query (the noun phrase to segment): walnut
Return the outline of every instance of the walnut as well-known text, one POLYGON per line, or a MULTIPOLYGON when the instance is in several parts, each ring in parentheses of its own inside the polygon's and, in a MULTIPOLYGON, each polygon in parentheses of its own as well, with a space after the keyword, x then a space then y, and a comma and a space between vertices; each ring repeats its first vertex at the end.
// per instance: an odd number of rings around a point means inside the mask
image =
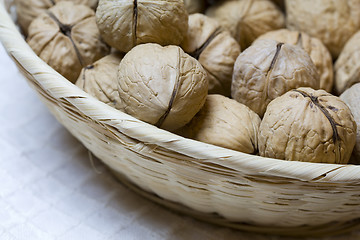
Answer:
POLYGON ((330 163, 345 164, 349 161, 356 139, 356 124, 350 110, 344 102, 338 97, 332 95, 323 90, 314 90, 310 88, 300 88, 290 91, 274 100, 269 104, 263 119, 260 125, 258 142, 259 144, 259 152, 261 156, 295 161, 302 161, 322 163, 330 163))
POLYGON ((335 70, 335 93, 340 94, 350 87, 356 83, 360 82, 360 64, 359 60, 360 56, 360 41, 359 39, 360 35, 360 31, 351 37, 344 47, 337 60, 336 61, 334 66, 335 70))
POLYGON ((76 80, 76 85, 83 90, 96 98, 112 107, 122 110, 122 106, 119 95, 117 83, 117 78, 118 68, 121 60, 123 56, 118 53, 113 53, 104 57, 92 64, 83 68, 77 81, 76 80))
POLYGON ((241 49, 245 49, 259 36, 269 31, 279 29, 285 27, 285 21, 283 13, 275 6, 275 4, 268 0, 241 0, 237 1, 231 1, 221 2, 211 7, 206 11, 206 15, 217 19, 224 28, 230 31, 232 35, 240 44, 241 49))
POLYGON ((357 125, 356 140, 355 148, 354 149, 353 154, 357 160, 358 162, 360 159, 360 109, 359 105, 360 101, 360 83, 357 83, 348 89, 343 93, 340 95, 340 99, 344 101, 347 104, 351 111, 354 117, 354 119, 357 125))
POLYGON ((116 1, 112 0, 100 0, 96 13, 96 20, 101 33, 105 41, 111 46, 123 52, 127 52, 136 45, 144 43, 157 43, 163 45, 179 45, 187 31, 188 23, 188 16, 183 1, 173 0, 157 0, 153 1, 145 0, 120 0, 116 1))
POLYGON ((94 10, 84 5, 76 5, 72 2, 64 1, 57 4, 46 12, 36 18, 29 27, 29 34, 27 41, 36 54, 66 78, 72 82, 76 81, 83 67, 91 64, 95 61, 108 54, 110 49, 101 39, 100 34, 96 26, 94 10))
POLYGON ((319 77, 315 66, 306 52, 300 47, 288 44, 281 43, 271 40, 258 40, 251 46, 239 55, 235 63, 231 91, 232 97, 239 102, 246 105, 262 117, 270 101, 292 89, 300 87, 311 87, 317 89, 319 88, 319 77))
POLYGON ((303 48, 309 55, 316 67, 320 77, 320 88, 326 90, 327 92, 331 92, 333 88, 333 67, 332 58, 330 53, 323 43, 318 39, 301 32, 288 30, 289 29, 280 29, 263 34, 257 39, 272 39, 281 42, 299 46, 303 48))
POLYGON ((286 0, 287 23, 287 27, 292 30, 297 30, 303 32, 305 32, 311 36, 319 38, 326 46, 330 51, 334 60, 339 55, 343 47, 347 41, 354 33, 360 29, 360 0, 319 0, 315 1, 311 0, 286 0))
POLYGON ((231 99, 220 95, 215 94, 208 96, 204 106, 187 125, 180 130, 180 134, 189 138, 227 148, 251 154, 257 151, 257 138, 258 130, 261 120, 258 115, 246 106, 231 99))
POLYGON ((203 0, 184 0, 185 7, 188 13, 191 14, 196 13, 203 12, 205 8, 205 1, 203 0))
MULTIPOLYGON (((28 32, 28 28, 31 22, 38 16, 45 11, 53 6, 57 3, 65 0, 14 0, 16 6, 17 18, 18 23, 23 31, 27 36, 28 32)), ((98 2, 98 0, 72 0, 73 3, 86 5, 94 9, 96 9, 98 2)))
POLYGON ((209 83, 209 93, 218 93, 226 96, 230 96, 231 82, 234 64, 236 59, 240 53, 240 46, 231 36, 229 32, 221 29, 217 21, 202 14, 193 14, 189 16, 189 27, 188 32, 181 46, 184 50, 186 52, 195 58, 199 60, 199 61, 207 72, 207 76, 209 83))
POLYGON ((119 66, 118 79, 118 86, 120 97, 125 106, 125 112, 139 119, 170 131, 178 129, 188 123, 200 109, 203 105, 206 99, 208 88, 208 82, 206 78, 206 72, 198 61, 184 52, 180 47, 171 45, 165 47, 152 43, 138 45, 125 55, 119 66))

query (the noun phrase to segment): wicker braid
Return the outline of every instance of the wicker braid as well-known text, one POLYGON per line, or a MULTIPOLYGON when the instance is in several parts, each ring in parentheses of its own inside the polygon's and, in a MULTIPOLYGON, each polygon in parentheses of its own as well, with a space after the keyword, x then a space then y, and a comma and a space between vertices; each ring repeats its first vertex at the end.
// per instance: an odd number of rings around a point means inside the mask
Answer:
POLYGON ((145 196, 166 206, 204 220, 244 230, 289 235, 327 235, 358 228, 360 220, 360 166, 293 162, 271 159, 246 154, 187 139, 145 123, 114 109, 90 96, 65 79, 35 55, 16 28, 5 8, 4 0, 0 0, 0 40, 30 84, 57 119, 63 125, 95 155, 111 168, 121 180, 145 196))

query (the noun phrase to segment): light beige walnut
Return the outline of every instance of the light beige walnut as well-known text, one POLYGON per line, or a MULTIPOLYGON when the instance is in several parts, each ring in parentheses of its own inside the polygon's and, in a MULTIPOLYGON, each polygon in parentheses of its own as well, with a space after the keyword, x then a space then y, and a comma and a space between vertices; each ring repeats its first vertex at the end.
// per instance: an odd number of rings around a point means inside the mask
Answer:
POLYGON ((360 29, 360 0, 286 0, 287 24, 287 28, 307 33, 311 36, 319 38, 331 52, 333 58, 336 59, 347 41, 352 35, 360 29))
POLYGON ((322 163, 331 163, 344 164, 348 163, 356 141, 356 124, 349 108, 340 98, 332 95, 323 90, 314 90, 310 88, 300 88, 290 91, 270 103, 260 125, 259 134, 259 152, 261 156, 294 161, 302 161, 322 163))
POLYGON ((186 126, 182 128, 180 134, 189 138, 227 148, 251 154, 257 151, 257 140, 258 130, 261 120, 258 115, 246 106, 222 95, 213 94, 208 96, 204 106, 186 126))
POLYGON ((125 106, 125 112, 139 119, 170 131, 175 130, 187 124, 202 107, 206 99, 208 88, 208 82, 206 78, 206 72, 198 61, 184 52, 180 47, 171 45, 164 47, 157 44, 150 43, 138 45, 125 55, 119 66, 118 79, 118 86, 120 97, 125 106))
POLYGON ((340 94, 353 85, 360 82, 360 60, 359 62, 360 56, 360 31, 351 37, 344 47, 344 48, 336 61, 334 66, 335 70, 335 93, 340 94))
POLYGON ((136 45, 144 43, 157 43, 161 45, 179 45, 187 31, 188 23, 188 14, 185 8, 183 1, 173 0, 134 0, 100 0, 96 13, 96 20, 101 33, 105 41, 111 46, 123 52, 127 52, 136 45))
POLYGON ((355 148, 354 149, 353 154, 356 160, 356 162, 360 163, 360 104, 360 83, 357 83, 348 89, 343 93, 339 97, 347 104, 351 111, 354 117, 354 119, 357 125, 356 142, 355 148))
POLYGON ((72 82, 76 81, 83 67, 91 64, 102 57, 108 54, 110 49, 102 40, 99 32, 96 26, 94 10, 84 5, 77 5, 71 2, 63 1, 57 4, 46 12, 42 14, 33 21, 29 28, 29 34, 27 41, 36 54, 67 79, 72 82))
POLYGON ((331 92, 333 88, 333 65, 332 58, 330 53, 323 43, 318 39, 301 32, 288 30, 289 29, 282 29, 269 32, 262 35, 257 39, 272 39, 281 42, 299 46, 303 48, 309 55, 316 67, 320 77, 320 88, 326 90, 327 92, 331 92))
POLYGON ((198 60, 207 72, 207 76, 209 83, 209 93, 218 93, 226 96, 230 96, 232 75, 234 64, 240 52, 240 45, 233 39, 228 31, 222 29, 216 20, 210 18, 202 14, 197 13, 189 16, 189 27, 188 32, 181 45, 185 52, 186 52, 198 60))
MULTIPOLYGON (((16 6, 17 18, 18 23, 25 34, 27 35, 28 31, 28 28, 32 21, 33 20, 42 13, 43 13, 48 9, 52 7, 57 3, 65 0, 14 0, 16 6)), ((73 2, 77 4, 81 4, 86 5, 92 8, 92 9, 96 9, 98 2, 98 0, 70 0, 73 2)))
POLYGON ((257 41, 243 52, 240 54, 235 63, 231 91, 232 97, 239 102, 244 104, 257 113, 262 118, 268 104, 274 99, 280 96, 290 90, 300 87, 310 87, 318 89, 320 84, 319 77, 315 66, 306 52, 301 47, 266 39, 257 41))
POLYGON ((83 68, 77 81, 76 80, 76 85, 83 90, 96 98, 112 107, 122 110, 122 106, 118 91, 117 78, 118 69, 120 62, 122 58, 122 54, 117 53, 113 53, 104 57, 92 64, 83 68))
POLYGON ((205 0, 184 0, 185 7, 188 13, 190 14, 203 12, 205 9, 205 0))
POLYGON ((221 2, 211 7, 206 11, 206 15, 217 19, 222 26, 226 29, 229 30, 233 37, 239 42, 241 49, 245 49, 259 36, 267 32, 285 27, 285 21, 283 13, 278 8, 275 4, 268 0, 240 0, 236 1, 229 1, 221 2))

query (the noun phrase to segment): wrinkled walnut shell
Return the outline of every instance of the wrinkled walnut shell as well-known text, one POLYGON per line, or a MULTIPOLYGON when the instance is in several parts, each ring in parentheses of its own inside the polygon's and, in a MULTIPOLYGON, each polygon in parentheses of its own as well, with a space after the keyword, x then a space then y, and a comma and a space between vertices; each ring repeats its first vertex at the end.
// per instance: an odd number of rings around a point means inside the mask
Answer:
POLYGON ((76 85, 83 90, 96 98, 112 107, 122 110, 122 106, 118 91, 117 80, 118 67, 120 63, 123 56, 118 53, 114 53, 104 57, 92 64, 84 68, 83 68, 77 81, 76 80, 76 85))
POLYGON ((189 16, 189 27, 188 32, 181 45, 185 52, 198 59, 206 71, 209 84, 209 93, 218 93, 226 96, 230 96, 232 74, 235 61, 240 53, 240 46, 230 35, 228 31, 222 30, 217 21, 202 14, 193 14, 189 16))
POLYGON ((299 46, 303 48, 309 55, 316 67, 320 77, 320 88, 326 90, 327 92, 331 92, 333 88, 333 67, 332 58, 330 53, 323 43, 318 39, 310 36, 305 33, 302 33, 297 31, 293 31, 286 29, 282 29, 269 32, 262 35, 257 39, 272 39, 281 42, 299 46))
MULTIPOLYGON (((17 17, 17 21, 24 33, 27 35, 29 26, 33 20, 48 9, 52 7, 57 3, 65 0, 14 0, 16 7, 17 17)), ((92 9, 96 9, 98 2, 98 0, 72 0, 73 3, 78 4, 82 4, 91 7, 92 9)))
POLYGON ((198 61, 184 52, 179 46, 169 46, 163 47, 157 44, 148 43, 139 45, 133 48, 130 52, 126 54, 119 66, 118 79, 118 86, 120 97, 125 106, 125 112, 139 119, 170 131, 178 129, 188 123, 200 109, 203 105, 206 99, 208 88, 208 82, 206 78, 206 72, 198 61))
POLYGON ((319 0, 315 1, 311 0, 286 0, 287 26, 290 30, 295 30, 309 34, 311 36, 319 38, 331 52, 333 59, 337 58, 348 39, 356 32, 360 29, 360 0, 319 0))
POLYGON ((360 31, 351 37, 344 47, 338 58, 335 63, 335 93, 340 94, 353 85, 360 82, 360 39, 359 41, 360 35, 360 31))
POLYGON ((122 52, 127 52, 135 46, 144 43, 157 43, 161 45, 179 45, 187 31, 188 23, 188 16, 183 1, 173 0, 155 0, 157 1, 141 0, 136 1, 130 0, 100 0, 96 13, 96 20, 103 38, 108 44, 122 52))
POLYGON ((315 66, 306 52, 302 48, 293 45, 280 43, 273 40, 258 40, 243 52, 240 54, 235 63, 231 90, 233 99, 246 105, 262 117, 268 104, 274 99, 280 96, 290 90, 300 87, 311 87, 317 89, 319 88, 319 77, 315 66))
POLYGON ((229 1, 221 2, 211 7, 206 11, 206 15, 217 19, 224 28, 230 31, 231 35, 238 41, 242 50, 246 49, 257 37, 267 32, 285 27, 285 21, 283 13, 278 8, 275 4, 268 0, 242 0, 240 1, 229 1))
POLYGON ((108 54, 110 49, 101 39, 100 34, 96 26, 94 11, 90 8, 84 5, 76 5, 71 2, 63 1, 57 4, 41 15, 33 21, 29 28, 29 34, 27 41, 36 54, 67 79, 72 82, 76 81, 83 67, 91 64, 95 61, 108 54))
POLYGON ((207 143, 251 154, 257 151, 257 138, 258 130, 261 120, 257 114, 244 105, 221 95, 214 94, 208 96, 204 106, 186 126, 182 128, 180 134, 186 137, 207 143))
POLYGON ((339 97, 347 104, 351 111, 354 117, 354 119, 357 125, 356 142, 353 154, 359 163, 360 159, 360 104, 359 106, 360 100, 360 83, 357 83, 348 89, 343 93, 339 97))
POLYGON ((299 88, 290 91, 270 103, 260 125, 259 134, 259 152, 261 156, 294 161, 302 161, 322 163, 330 163, 345 164, 349 161, 356 139, 356 124, 350 110, 346 104, 339 98, 330 94, 323 90, 314 90, 310 88, 299 88))

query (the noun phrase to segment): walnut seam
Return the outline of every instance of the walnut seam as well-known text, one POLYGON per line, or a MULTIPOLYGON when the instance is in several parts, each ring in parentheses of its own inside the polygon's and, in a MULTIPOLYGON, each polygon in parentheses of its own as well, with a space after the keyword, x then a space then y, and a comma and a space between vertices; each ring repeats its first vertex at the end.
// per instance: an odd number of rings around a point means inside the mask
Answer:
POLYGON ((269 80, 272 70, 273 69, 275 65, 281 50, 281 47, 285 44, 283 43, 278 43, 276 46, 276 51, 272 60, 270 64, 269 68, 266 73, 266 81, 265 88, 263 92, 262 99, 263 103, 264 102, 266 98, 267 99, 269 95, 268 93, 268 89, 269 83, 268 85, 269 80))
POLYGON ((165 112, 160 118, 156 124, 154 124, 158 127, 162 127, 161 126, 164 122, 166 118, 169 114, 170 112, 175 99, 180 86, 180 68, 181 54, 179 50, 178 51, 178 61, 176 71, 176 80, 173 91, 171 97, 169 101, 168 107, 165 112))
POLYGON ((341 148, 340 144, 338 131, 336 126, 338 125, 334 119, 332 118, 330 114, 322 104, 318 101, 318 97, 315 97, 299 90, 296 89, 292 91, 294 91, 299 93, 304 97, 308 97, 314 105, 318 107, 328 120, 329 121, 333 131, 333 135, 332 137, 334 145, 335 143, 336 149, 335 153, 336 157, 336 161, 338 162, 341 158, 341 152, 340 148, 341 148))
POLYGON ((199 58, 201 54, 210 43, 221 33, 222 33, 222 29, 223 28, 219 27, 215 29, 215 30, 201 46, 193 51, 193 52, 189 54, 196 59, 199 60, 199 58))
POLYGON ((133 27, 132 25, 133 31, 133 45, 134 47, 137 43, 137 29, 138 13, 138 5, 137 0, 134 0, 133 15, 133 27))
POLYGON ((59 19, 50 11, 47 11, 47 13, 51 19, 53 19, 59 27, 61 32, 62 33, 67 37, 68 37, 72 44, 76 53, 78 59, 82 67, 86 66, 85 65, 81 55, 78 48, 73 40, 71 35, 71 31, 73 27, 73 25, 68 25, 61 23, 59 19))

